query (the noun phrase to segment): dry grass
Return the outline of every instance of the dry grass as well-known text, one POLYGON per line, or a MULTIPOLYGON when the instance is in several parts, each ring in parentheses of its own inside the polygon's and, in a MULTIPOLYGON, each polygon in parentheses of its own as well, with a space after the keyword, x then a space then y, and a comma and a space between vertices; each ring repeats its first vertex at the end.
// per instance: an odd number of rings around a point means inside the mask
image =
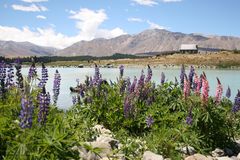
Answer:
POLYGON ((127 59, 109 60, 93 61, 92 63, 88 63, 85 61, 74 61, 54 62, 49 64, 49 65, 60 66, 58 65, 69 66, 79 66, 77 65, 82 64, 85 66, 90 66, 94 63, 101 65, 112 64, 116 66, 120 65, 121 64, 128 66, 147 66, 145 65, 149 64, 152 66, 159 66, 163 65, 172 66, 184 64, 189 65, 197 65, 201 67, 205 67, 207 66, 221 68, 227 68, 240 67, 240 54, 235 54, 231 52, 218 52, 218 53, 196 54, 176 54, 164 56, 156 57, 145 58, 135 59, 127 59))

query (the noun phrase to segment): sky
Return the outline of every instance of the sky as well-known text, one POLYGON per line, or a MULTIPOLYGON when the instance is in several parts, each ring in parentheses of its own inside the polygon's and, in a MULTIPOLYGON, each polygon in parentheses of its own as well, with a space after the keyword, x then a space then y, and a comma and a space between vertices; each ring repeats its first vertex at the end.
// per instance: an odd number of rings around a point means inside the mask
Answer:
POLYGON ((19 42, 28 41, 38 45, 58 48, 62 49, 82 40, 91 40, 97 38, 113 38, 125 34, 137 34, 148 29, 164 29, 175 32, 192 33, 207 35, 223 35, 240 37, 240 14, 239 10, 240 4, 240 0, 0 0, 0 40, 11 40, 19 42))

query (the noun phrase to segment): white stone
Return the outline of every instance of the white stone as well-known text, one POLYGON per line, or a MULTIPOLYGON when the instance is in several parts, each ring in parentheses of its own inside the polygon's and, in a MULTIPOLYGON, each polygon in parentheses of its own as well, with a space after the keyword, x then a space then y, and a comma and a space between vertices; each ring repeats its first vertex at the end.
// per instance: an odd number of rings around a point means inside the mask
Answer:
POLYGON ((186 155, 191 155, 195 154, 195 149, 193 147, 189 146, 181 148, 181 152, 185 154, 186 155))
POLYGON ((217 160, 232 160, 232 159, 226 156, 224 157, 217 157, 217 160))
POLYGON ((143 160, 164 160, 163 156, 161 155, 156 154, 150 151, 145 151, 143 155, 143 160))
POLYGON ((212 152, 212 156, 215 157, 221 157, 225 155, 225 153, 222 149, 218 148, 217 148, 213 151, 212 152))

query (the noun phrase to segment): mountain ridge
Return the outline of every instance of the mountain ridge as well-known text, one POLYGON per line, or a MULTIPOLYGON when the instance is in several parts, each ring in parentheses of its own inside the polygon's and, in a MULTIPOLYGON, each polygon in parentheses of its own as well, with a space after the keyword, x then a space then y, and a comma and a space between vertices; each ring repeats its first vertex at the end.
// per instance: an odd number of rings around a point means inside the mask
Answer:
POLYGON ((223 49, 229 50, 240 49, 240 37, 228 36, 224 36, 206 35, 193 33, 187 34, 179 32, 172 32, 167 30, 159 29, 149 29, 144 31, 137 34, 127 34, 121 35, 117 37, 109 39, 103 38, 99 38, 88 41, 83 40, 75 43, 70 46, 65 48, 61 50, 51 47, 47 47, 39 46, 29 42, 0 41, 0 56, 16 57, 17 56, 86 56, 86 55, 99 57, 100 56, 110 56, 116 53, 129 54, 148 53, 155 52, 178 51, 181 44, 197 44, 200 48, 223 49))

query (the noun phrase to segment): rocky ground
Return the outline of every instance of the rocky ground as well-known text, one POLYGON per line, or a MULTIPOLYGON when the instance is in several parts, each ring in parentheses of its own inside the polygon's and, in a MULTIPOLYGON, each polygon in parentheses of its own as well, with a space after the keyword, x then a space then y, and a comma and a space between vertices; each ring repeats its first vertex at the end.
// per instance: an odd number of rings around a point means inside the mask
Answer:
MULTIPOLYGON (((111 131, 105 128, 101 125, 97 125, 92 128, 97 131, 99 134, 95 141, 90 142, 86 142, 81 146, 75 146, 71 149, 78 151, 81 158, 81 159, 88 160, 125 160, 125 158, 124 154, 118 153, 114 153, 114 150, 117 149, 121 148, 121 145, 118 140, 114 139, 112 134, 111 131)), ((190 146, 185 146, 187 147, 179 148, 179 151, 183 154, 184 160, 240 160, 240 153, 236 154, 231 149, 227 148, 222 149, 218 148, 217 148, 213 151, 212 151, 210 155, 205 155, 197 153, 196 152, 194 148, 190 146)), ((145 160, 172 160, 169 158, 161 156, 163 155, 156 154, 150 151, 145 151, 143 154, 142 159, 145 160)), ((240 148, 240 141, 236 141, 236 145, 240 148)))

